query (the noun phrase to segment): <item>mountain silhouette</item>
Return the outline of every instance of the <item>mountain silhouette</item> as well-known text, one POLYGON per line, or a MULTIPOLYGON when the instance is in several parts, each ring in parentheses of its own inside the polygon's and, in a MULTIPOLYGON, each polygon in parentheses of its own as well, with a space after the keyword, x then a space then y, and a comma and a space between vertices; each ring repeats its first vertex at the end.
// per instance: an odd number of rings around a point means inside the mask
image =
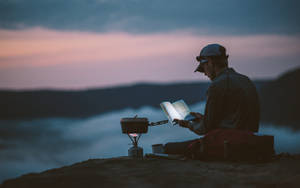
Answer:
POLYGON ((128 108, 138 108, 146 105, 156 107, 158 108, 160 103, 165 100, 172 101, 183 99, 189 104, 193 104, 205 100, 206 90, 209 84, 210 83, 191 83, 189 84, 139 84, 135 85, 100 89, 94 89, 78 91, 41 90, 25 91, 0 91, 0 103, 3 108, 0 109, 0 119, 26 119, 50 117, 83 118, 101 114, 101 113, 128 108))
POLYGON ((266 84, 262 87, 260 91, 261 113, 262 121, 276 124, 280 124, 284 125, 287 124, 291 125, 295 128, 300 128, 300 89, 299 85, 300 81, 300 68, 288 72, 284 74, 277 79, 270 82, 266 84))
MULTIPOLYGON (((10 120, 13 119, 26 119, 54 117, 77 118, 83 118, 101 114, 101 113, 128 108, 138 108, 146 105, 159 108, 159 104, 163 101, 174 101, 182 99, 188 104, 194 104, 206 100, 206 91, 210 83, 208 82, 197 82, 195 83, 161 84, 138 84, 130 86, 115 87, 109 88, 84 90, 80 91, 48 90, 17 91, 7 90, 0 91, 0 103, 3 108, 0 109, 0 119, 10 120)), ((256 81, 256 86, 259 88, 263 86, 267 81, 256 81)))
MULTIPOLYGON (((44 118, 54 117, 73 118, 86 118, 103 113, 126 108, 138 108, 146 105, 159 108, 159 104, 163 101, 175 101, 183 98, 187 104, 194 104, 206 100, 206 91, 209 86, 210 82, 195 82, 193 83, 161 84, 142 83, 134 85, 107 88, 72 91, 64 90, 32 90, 26 91, 4 90, 0 90, 0 104, 2 107, 0 110, 0 119, 5 120, 44 118)), ((296 128, 300 128, 300 102, 299 98, 300 94, 300 88, 298 87, 300 80, 300 68, 287 72, 275 80, 260 80, 254 81, 259 93, 261 105, 261 122, 286 125, 290 125, 296 128)))

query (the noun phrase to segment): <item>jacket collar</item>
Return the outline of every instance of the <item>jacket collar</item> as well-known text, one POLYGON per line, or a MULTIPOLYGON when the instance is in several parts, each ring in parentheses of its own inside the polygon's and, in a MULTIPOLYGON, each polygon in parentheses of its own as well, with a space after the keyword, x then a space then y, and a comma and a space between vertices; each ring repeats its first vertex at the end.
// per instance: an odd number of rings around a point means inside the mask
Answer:
POLYGON ((222 71, 218 73, 214 79, 214 80, 221 76, 222 75, 228 73, 232 73, 236 71, 232 68, 230 67, 228 67, 222 70, 222 71))

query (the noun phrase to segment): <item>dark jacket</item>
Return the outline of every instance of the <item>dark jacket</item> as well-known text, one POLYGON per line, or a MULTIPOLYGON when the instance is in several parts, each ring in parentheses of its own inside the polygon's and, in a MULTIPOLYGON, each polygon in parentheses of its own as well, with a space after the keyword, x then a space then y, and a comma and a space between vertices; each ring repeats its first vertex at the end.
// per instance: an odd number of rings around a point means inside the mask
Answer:
POLYGON ((258 132, 260 115, 260 111, 258 95, 254 84, 247 76, 240 74, 236 72, 231 68, 227 68, 216 77, 212 82, 207 92, 207 100, 204 117, 199 125, 194 125, 192 131, 198 134, 204 134, 211 130, 219 128, 228 128, 233 129, 248 130, 254 132, 258 132))

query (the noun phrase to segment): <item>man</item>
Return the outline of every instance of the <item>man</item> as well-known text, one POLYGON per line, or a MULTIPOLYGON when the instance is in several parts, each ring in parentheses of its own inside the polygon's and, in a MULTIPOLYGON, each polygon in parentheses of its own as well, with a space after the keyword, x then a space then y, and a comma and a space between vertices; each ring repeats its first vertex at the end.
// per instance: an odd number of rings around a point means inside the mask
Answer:
POLYGON ((195 122, 191 122, 182 120, 177 120, 180 125, 188 128, 200 135, 215 129, 219 128, 247 130, 253 132, 257 132, 259 127, 259 103, 257 91, 255 86, 247 76, 238 73, 232 68, 228 68, 228 55, 226 55, 226 49, 222 46, 218 44, 209 44, 201 50, 200 55, 195 58, 199 61, 199 65, 194 72, 203 72, 212 82, 207 92, 207 101, 205 109, 205 114, 203 115, 199 113, 192 112, 191 115, 195 116, 195 122))
MULTIPOLYGON (((260 115, 258 95, 254 83, 246 76, 238 73, 233 68, 228 68, 228 56, 224 47, 218 44, 209 44, 202 49, 199 56, 195 57, 199 64, 194 72, 200 72, 205 74, 212 82, 207 92, 207 100, 204 115, 196 112, 190 112, 195 117, 195 121, 176 120, 180 126, 187 128, 199 135, 206 135, 213 132, 215 130, 242 130, 250 132, 258 132, 259 124, 259 113, 260 115)), ((186 141, 188 142, 176 143, 168 143, 165 147, 166 153, 182 153, 192 141, 186 141)))

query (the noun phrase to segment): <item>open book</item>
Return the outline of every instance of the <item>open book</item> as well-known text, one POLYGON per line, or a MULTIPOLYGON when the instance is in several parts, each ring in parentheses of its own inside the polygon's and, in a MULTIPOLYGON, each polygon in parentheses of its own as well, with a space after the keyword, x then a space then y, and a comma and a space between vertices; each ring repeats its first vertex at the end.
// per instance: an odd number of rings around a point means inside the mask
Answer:
POLYGON ((174 119, 185 120, 191 121, 195 119, 196 118, 189 113, 191 112, 190 110, 186 103, 182 100, 179 100, 173 103, 167 102, 162 102, 160 105, 161 107, 168 119, 171 124, 175 125, 174 119))

